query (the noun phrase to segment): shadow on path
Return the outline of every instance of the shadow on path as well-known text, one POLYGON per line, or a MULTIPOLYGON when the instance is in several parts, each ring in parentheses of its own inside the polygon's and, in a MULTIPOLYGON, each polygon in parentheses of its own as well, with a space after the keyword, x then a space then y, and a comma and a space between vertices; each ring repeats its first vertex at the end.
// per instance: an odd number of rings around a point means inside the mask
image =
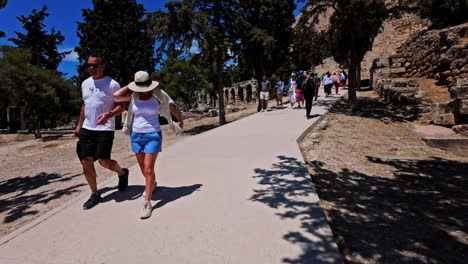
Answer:
POLYGON ((37 204, 46 204, 62 197, 70 195, 74 193, 79 192, 78 188, 86 184, 79 184, 68 187, 64 189, 44 191, 30 194, 35 190, 41 187, 57 182, 65 182, 83 174, 69 175, 71 176, 56 174, 58 173, 47 173, 43 172, 33 176, 19 177, 10 179, 6 181, 0 182, 0 213, 7 213, 3 220, 3 223, 9 223, 28 215, 34 215, 40 212, 37 210, 29 210, 37 204))
POLYGON ((369 175, 344 168, 337 173, 324 168, 325 164, 318 162, 311 163, 312 178, 322 203, 328 204, 327 215, 340 248, 347 259, 347 263, 443 263, 460 264, 465 263, 468 258, 468 163, 436 158, 421 160, 402 159, 398 160, 384 160, 372 157, 367 157, 369 161, 393 167, 395 171, 392 177, 381 177, 377 175, 369 175))
POLYGON ((271 169, 267 170, 263 169, 255 169, 256 174, 254 178, 258 179, 260 185, 265 188, 253 190, 254 192, 250 200, 254 202, 259 202, 277 210, 277 214, 280 218, 285 220, 292 219, 298 219, 301 223, 301 227, 300 231, 292 231, 282 236, 285 240, 302 248, 302 254, 296 258, 283 257, 283 263, 292 263, 296 264, 311 263, 333 263, 333 260, 337 258, 336 254, 330 252, 337 252, 334 246, 335 242, 332 235, 324 235, 321 229, 328 226, 319 203, 308 202, 307 197, 314 194, 312 182, 309 174, 304 163, 295 158, 283 156, 278 156, 278 162, 274 163, 271 169))
MULTIPOLYGON (((162 207, 165 205, 178 199, 189 195, 196 191, 199 191, 203 184, 195 184, 190 186, 170 187, 160 186, 156 187, 153 194, 151 201, 159 201, 152 207, 155 209, 162 207)), ((115 191, 109 194, 110 195, 103 196, 103 202, 108 202, 112 200, 116 202, 122 202, 130 200, 134 200, 139 198, 143 199, 141 194, 145 191, 145 186, 141 185, 131 185, 123 192, 118 191, 114 188, 107 187, 99 190, 103 194, 109 191, 113 190, 115 191)))

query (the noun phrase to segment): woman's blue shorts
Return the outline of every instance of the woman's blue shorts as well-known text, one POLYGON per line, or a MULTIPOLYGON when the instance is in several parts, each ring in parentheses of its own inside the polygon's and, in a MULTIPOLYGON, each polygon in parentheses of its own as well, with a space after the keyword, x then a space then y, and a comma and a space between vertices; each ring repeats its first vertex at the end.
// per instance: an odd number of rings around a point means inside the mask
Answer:
POLYGON ((131 140, 132 152, 135 153, 158 153, 162 151, 162 131, 158 131, 160 132, 150 133, 138 133, 132 132, 131 135, 131 140))

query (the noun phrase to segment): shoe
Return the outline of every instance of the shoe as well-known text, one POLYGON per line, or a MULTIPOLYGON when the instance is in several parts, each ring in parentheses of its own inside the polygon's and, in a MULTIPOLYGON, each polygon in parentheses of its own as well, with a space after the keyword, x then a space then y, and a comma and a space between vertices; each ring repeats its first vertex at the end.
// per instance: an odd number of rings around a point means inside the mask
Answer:
MULTIPOLYGON (((155 180, 155 185, 153 191, 154 192, 155 191, 157 186, 157 182, 155 180)), ((146 191, 145 189, 142 195, 142 197, 145 197, 146 195, 146 191)))
POLYGON ((145 201, 143 205, 143 208, 140 217, 140 219, 145 219, 150 217, 152 213, 152 209, 153 209, 150 201, 145 201))
POLYGON ((90 209, 97 205, 98 204, 102 201, 102 198, 100 194, 96 194, 92 193, 90 197, 83 205, 83 209, 86 210, 90 209))
POLYGON ((117 185, 119 191, 124 191, 128 186, 128 182, 129 170, 127 168, 123 168, 124 174, 125 175, 119 176, 119 180, 118 187, 117 185))

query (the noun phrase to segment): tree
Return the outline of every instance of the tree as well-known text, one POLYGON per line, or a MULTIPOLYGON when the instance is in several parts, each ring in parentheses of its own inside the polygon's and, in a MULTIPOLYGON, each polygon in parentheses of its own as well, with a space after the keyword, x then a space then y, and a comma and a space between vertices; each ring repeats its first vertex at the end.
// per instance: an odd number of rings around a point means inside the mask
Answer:
POLYGON ((314 26, 304 19, 300 19, 294 29, 294 39, 292 43, 292 59, 294 68, 299 69, 309 69, 322 63, 325 58, 332 56, 330 48, 328 44, 329 35, 325 32, 317 32, 314 26))
POLYGON ((180 57, 174 54, 174 55, 166 59, 161 69, 155 73, 155 79, 159 81, 161 86, 169 95, 175 99, 180 99, 184 102, 185 110, 187 110, 192 107, 193 103, 196 102, 197 96, 201 91, 208 91, 212 89, 212 84, 204 77, 207 75, 206 71, 192 63, 188 58, 180 57))
POLYGON ((26 49, 7 46, 2 46, 0 49, 0 82, 1 82, 0 91, 2 95, 0 102, 0 107, 4 108, 9 106, 13 106, 21 110, 25 120, 31 120, 37 118, 40 122, 41 127, 52 127, 56 125, 56 121, 67 122, 70 116, 77 107, 79 100, 79 96, 76 87, 72 85, 71 81, 65 79, 54 70, 47 70, 31 64, 32 52, 26 49))
MULTIPOLYGON (((144 70, 150 73, 154 72, 155 65, 154 50, 154 37, 148 33, 148 20, 146 17, 146 11, 142 4, 138 4, 135 0, 92 0, 94 9, 82 9, 83 22, 78 22, 78 29, 77 34, 80 40, 79 45, 75 50, 78 53, 80 62, 85 62, 90 55, 98 55, 105 58, 106 64, 106 73, 123 85, 133 81, 134 75, 136 71, 144 70)), ((78 68, 80 82, 88 77, 85 66, 81 65, 78 68)))
POLYGON ((356 100, 356 88, 360 71, 360 64, 363 59, 366 52, 371 49, 374 40, 382 26, 384 20, 387 16, 387 11, 384 0, 309 0, 305 7, 303 19, 309 20, 310 19, 315 22, 318 20, 318 15, 324 12, 328 9, 333 9, 333 13, 330 18, 330 25, 328 31, 330 41, 329 46, 335 60, 349 69, 349 90, 348 94, 350 103, 353 106, 356 100))
POLYGON ((258 83, 258 87, 261 87, 262 76, 274 74, 285 76, 291 69, 290 54, 291 42, 293 35, 292 25, 294 21, 293 11, 295 10, 296 6, 293 0, 239 0, 239 15, 237 15, 238 21, 236 26, 239 30, 239 37, 240 41, 235 43, 232 49, 238 57, 239 63, 253 73, 258 83))
POLYGON ((460 24, 468 21, 468 0, 409 0, 409 2, 415 3, 419 13, 423 18, 428 18, 431 20, 433 28, 443 28, 460 24))
POLYGON ((26 32, 25 34, 14 31, 17 37, 8 39, 17 45, 18 47, 30 50, 32 54, 31 63, 32 65, 40 67, 44 69, 51 69, 56 70, 61 61, 69 52, 60 53, 57 48, 64 40, 63 35, 58 31, 56 31, 53 27, 50 33, 46 33, 45 29, 44 19, 50 15, 46 12, 48 7, 45 4, 40 11, 33 9, 31 14, 28 17, 22 16, 17 17, 22 24, 26 32))
POLYGON ((158 50, 159 54, 169 50, 180 49, 188 53, 194 44, 194 40, 200 48, 201 60, 208 65, 208 69, 210 73, 208 77, 214 84, 215 89, 218 93, 219 105, 219 122, 221 125, 226 123, 225 115, 223 90, 224 86, 224 69, 229 58, 229 50, 232 46, 236 38, 235 31, 235 11, 234 0, 185 0, 180 2, 174 1, 167 2, 165 6, 168 10, 167 12, 159 11, 153 13, 153 32, 161 44, 158 50))

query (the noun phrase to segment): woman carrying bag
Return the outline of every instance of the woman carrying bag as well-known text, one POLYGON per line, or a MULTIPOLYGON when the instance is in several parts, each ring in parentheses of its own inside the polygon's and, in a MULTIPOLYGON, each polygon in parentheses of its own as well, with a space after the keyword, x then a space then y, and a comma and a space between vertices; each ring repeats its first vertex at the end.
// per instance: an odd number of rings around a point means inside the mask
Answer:
POLYGON ((157 184, 155 178, 155 164, 158 154, 162 149, 162 133, 159 121, 159 114, 168 120, 169 125, 176 134, 180 133, 183 128, 183 122, 182 117, 171 98, 162 90, 158 88, 159 82, 152 81, 148 73, 143 71, 140 71, 135 74, 135 81, 117 91, 114 95, 115 98, 122 101, 130 101, 128 111, 123 128, 124 133, 130 135, 131 139, 132 152, 135 153, 138 163, 146 182, 143 209, 140 218, 143 219, 150 217, 152 213, 151 197, 154 189, 157 184), (179 121, 179 125, 172 121, 171 113, 174 114, 179 121))

